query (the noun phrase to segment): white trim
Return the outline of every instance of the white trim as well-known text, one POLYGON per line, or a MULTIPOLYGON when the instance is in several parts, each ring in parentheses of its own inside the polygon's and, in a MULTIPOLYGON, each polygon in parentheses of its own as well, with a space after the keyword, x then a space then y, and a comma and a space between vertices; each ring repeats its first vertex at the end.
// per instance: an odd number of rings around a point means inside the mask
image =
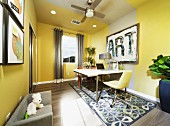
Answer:
POLYGON ((38 82, 33 82, 33 85, 38 85, 38 82))
POLYGON ((133 94, 135 94, 139 96, 143 97, 156 102, 160 102, 160 99, 146 94, 140 92, 127 88, 127 91, 133 94))
POLYGON ((34 82, 33 85, 46 84, 50 83, 54 83, 54 80, 50 81, 46 81, 38 82, 34 82))
POLYGON ((64 79, 56 79, 55 78, 54 83, 59 83, 63 82, 64 79))
POLYGON ((57 79, 49 81, 37 82, 33 82, 33 85, 45 84, 52 83, 58 83, 67 81, 78 80, 77 76, 76 78, 66 79, 57 79))
POLYGON ((66 81, 78 80, 78 78, 76 76, 75 78, 65 79, 63 80, 66 81))

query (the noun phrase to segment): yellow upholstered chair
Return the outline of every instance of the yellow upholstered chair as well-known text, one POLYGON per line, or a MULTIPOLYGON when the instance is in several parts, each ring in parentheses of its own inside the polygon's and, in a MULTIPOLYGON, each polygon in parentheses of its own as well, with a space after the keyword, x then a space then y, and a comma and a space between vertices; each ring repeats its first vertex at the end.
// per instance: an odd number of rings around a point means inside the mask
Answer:
POLYGON ((125 89, 125 93, 126 93, 126 89, 128 86, 130 82, 132 74, 132 71, 131 70, 127 70, 123 72, 119 80, 115 80, 106 82, 103 82, 104 84, 110 87, 115 89, 115 94, 113 102, 113 106, 115 102, 117 97, 117 89, 125 89))

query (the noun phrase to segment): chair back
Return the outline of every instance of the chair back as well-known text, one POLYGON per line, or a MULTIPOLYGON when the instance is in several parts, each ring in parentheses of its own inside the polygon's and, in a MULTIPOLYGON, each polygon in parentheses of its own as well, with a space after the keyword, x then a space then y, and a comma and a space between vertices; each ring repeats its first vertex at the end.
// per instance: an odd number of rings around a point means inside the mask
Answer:
POLYGON ((120 88, 118 89, 122 89, 128 87, 129 84, 131 79, 132 73, 132 71, 128 70, 129 71, 124 71, 122 75, 119 80, 119 82, 117 86, 120 88))

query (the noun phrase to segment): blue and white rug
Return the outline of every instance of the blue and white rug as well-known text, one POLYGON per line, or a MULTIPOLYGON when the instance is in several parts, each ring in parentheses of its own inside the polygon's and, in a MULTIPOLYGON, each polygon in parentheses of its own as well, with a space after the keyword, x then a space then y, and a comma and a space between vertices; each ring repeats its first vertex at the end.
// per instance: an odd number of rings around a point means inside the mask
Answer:
MULTIPOLYGON (((86 83, 82 85, 82 89, 80 90, 76 82, 74 83, 70 83, 71 86, 79 95, 89 106, 100 118, 107 126, 128 126, 130 125, 146 114, 154 108, 156 107, 156 104, 150 101, 148 101, 144 99, 129 93, 126 93, 126 98, 123 100, 116 100, 116 101, 115 105, 111 107, 112 101, 114 97, 114 91, 107 91, 106 92, 105 87, 100 86, 99 89, 100 90, 103 89, 102 92, 99 91, 100 97, 98 103, 95 102, 96 97, 95 86, 96 85, 91 85, 86 83), (127 105, 128 103, 128 107, 127 105)), ((118 98, 123 99, 121 98, 125 95, 124 92, 120 92, 118 96, 118 98)))

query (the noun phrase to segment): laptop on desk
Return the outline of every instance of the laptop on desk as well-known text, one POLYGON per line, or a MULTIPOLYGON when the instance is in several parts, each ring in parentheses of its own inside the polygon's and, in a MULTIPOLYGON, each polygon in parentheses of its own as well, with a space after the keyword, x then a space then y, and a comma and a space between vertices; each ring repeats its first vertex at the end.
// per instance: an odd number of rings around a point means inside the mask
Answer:
POLYGON ((100 69, 103 70, 105 69, 103 63, 96 63, 96 66, 99 71, 100 69))
POLYGON ((103 63, 96 63, 97 70, 106 71, 110 71, 107 69, 105 69, 103 63))

